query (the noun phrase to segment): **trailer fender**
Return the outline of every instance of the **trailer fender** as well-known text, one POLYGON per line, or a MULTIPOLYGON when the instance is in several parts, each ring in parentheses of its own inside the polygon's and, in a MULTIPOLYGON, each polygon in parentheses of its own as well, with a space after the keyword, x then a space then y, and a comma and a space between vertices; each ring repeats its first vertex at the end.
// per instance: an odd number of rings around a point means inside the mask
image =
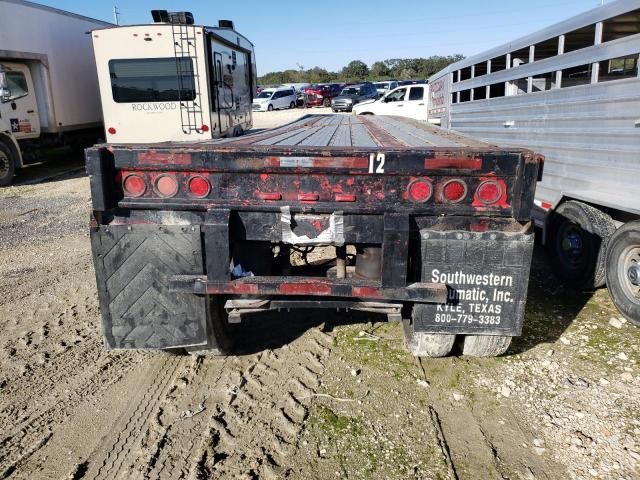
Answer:
POLYGON ((23 162, 20 148, 16 140, 10 135, 5 132, 0 132, 0 141, 9 147, 15 160, 15 168, 23 168, 23 162))

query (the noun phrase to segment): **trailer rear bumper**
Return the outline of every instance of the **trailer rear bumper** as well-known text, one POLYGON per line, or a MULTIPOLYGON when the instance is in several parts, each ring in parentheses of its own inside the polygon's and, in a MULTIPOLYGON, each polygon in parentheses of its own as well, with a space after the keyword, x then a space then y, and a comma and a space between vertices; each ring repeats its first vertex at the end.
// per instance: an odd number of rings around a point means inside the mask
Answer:
POLYGON ((169 289, 174 292, 216 295, 242 295, 271 296, 275 295, 294 296, 344 297, 362 300, 387 300, 403 302, 437 303, 444 304, 447 299, 447 288, 445 284, 425 283, 414 283, 404 287, 395 288, 391 287, 382 287, 380 283, 354 279, 327 279, 315 277, 288 277, 284 276, 256 277, 247 277, 225 282, 208 281, 206 276, 177 275, 170 278, 169 289))
MULTIPOLYGON (((319 277, 295 272, 280 272, 275 276, 259 272, 236 279, 229 266, 236 264, 232 246, 250 240, 249 257, 258 258, 262 255, 253 245, 284 245, 293 238, 303 238, 297 229, 305 227, 302 217, 296 222, 288 221, 288 212, 276 213, 256 212, 245 219, 223 210, 207 212, 204 216, 149 214, 145 217, 125 216, 113 219, 106 225, 95 221, 90 232, 106 344, 108 348, 146 348, 155 349, 202 345, 206 343, 208 297, 217 296, 228 299, 227 312, 251 313, 276 308, 318 308, 363 309, 392 315, 396 320, 414 304, 423 304, 420 316, 413 318, 412 328, 417 332, 516 336, 522 332, 533 240, 530 224, 521 224, 512 220, 487 220, 465 217, 412 217, 402 214, 352 216, 343 232, 328 239, 356 245, 378 245, 381 252, 380 278, 367 281, 350 270, 344 279, 326 272, 319 277), (269 301, 256 307, 252 300, 269 301)), ((331 230, 332 221, 316 224, 331 230)))

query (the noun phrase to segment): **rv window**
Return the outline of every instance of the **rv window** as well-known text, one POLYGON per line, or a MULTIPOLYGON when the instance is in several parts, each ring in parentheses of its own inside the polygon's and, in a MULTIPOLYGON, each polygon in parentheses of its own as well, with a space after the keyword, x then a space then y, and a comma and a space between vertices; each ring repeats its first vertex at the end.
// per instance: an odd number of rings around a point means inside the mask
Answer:
POLYGON ((9 71, 5 73, 7 86, 10 92, 10 97, 4 101, 10 101, 26 96, 28 93, 28 88, 26 79, 24 73, 18 72, 9 71))
POLYGON ((108 61, 111 79, 113 99, 118 103, 169 101, 190 101, 195 99, 195 85, 192 60, 184 57, 180 58, 167 58, 121 59, 108 61))
POLYGON ((638 56, 637 54, 633 56, 623 57, 607 60, 600 62, 598 82, 602 82, 630 78, 636 78, 638 75, 638 56))
POLYGON ((574 67, 563 70, 562 73, 561 88, 565 88, 569 87, 582 85, 586 85, 591 83, 591 75, 592 65, 590 64, 583 65, 574 67))
POLYGON ((637 9, 606 20, 603 23, 603 32, 602 43, 633 35, 640 33, 640 9, 637 9))

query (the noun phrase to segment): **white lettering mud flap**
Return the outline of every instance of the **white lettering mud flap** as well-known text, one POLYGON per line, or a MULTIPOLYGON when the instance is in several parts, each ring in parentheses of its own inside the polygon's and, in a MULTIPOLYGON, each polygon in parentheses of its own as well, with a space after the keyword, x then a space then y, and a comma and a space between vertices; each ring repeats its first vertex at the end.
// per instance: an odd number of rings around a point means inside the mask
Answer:
POLYGON ((203 275, 201 233, 199 226, 131 225, 111 225, 91 228, 91 240, 106 347, 110 349, 162 349, 203 345, 207 344, 205 296, 169 291, 169 279, 176 274, 203 275))
POLYGON ((301 214, 303 213, 291 214, 288 205, 281 208, 281 228, 282 242, 286 244, 299 245, 332 245, 339 246, 344 245, 344 223, 342 211, 338 211, 331 214, 301 214))
POLYGON ((421 239, 422 261, 422 282, 442 283, 448 286, 447 304, 429 304, 424 307, 419 318, 414 318, 414 331, 437 333, 457 333, 516 336, 521 334, 524 316, 534 238, 533 233, 475 232, 446 232, 422 229, 420 233, 421 239))

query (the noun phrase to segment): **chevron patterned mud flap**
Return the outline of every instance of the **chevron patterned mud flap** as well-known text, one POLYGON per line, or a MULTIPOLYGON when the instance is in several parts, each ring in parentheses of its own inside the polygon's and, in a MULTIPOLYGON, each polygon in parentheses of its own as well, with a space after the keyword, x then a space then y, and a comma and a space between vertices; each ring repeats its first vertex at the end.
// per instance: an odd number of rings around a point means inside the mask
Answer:
POLYGON ((163 349, 206 344, 206 316, 205 297, 191 294, 170 292, 168 286, 171 275, 186 274, 203 274, 202 249, 200 227, 191 225, 177 226, 151 225, 102 225, 91 229, 91 239, 106 346, 110 349, 163 349))

